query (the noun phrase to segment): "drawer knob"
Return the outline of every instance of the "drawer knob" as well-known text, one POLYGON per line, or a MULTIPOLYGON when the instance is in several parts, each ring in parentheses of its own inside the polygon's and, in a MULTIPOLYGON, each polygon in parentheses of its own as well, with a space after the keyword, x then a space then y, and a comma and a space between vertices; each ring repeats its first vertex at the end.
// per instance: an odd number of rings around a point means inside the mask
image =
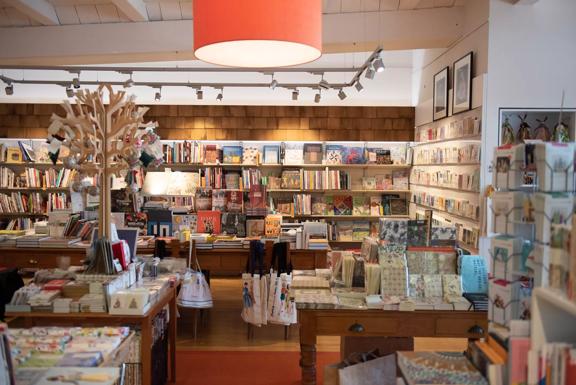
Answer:
POLYGON ((34 265, 38 264, 38 261, 33 259, 30 259, 29 262, 30 264, 34 265))
POLYGON ((358 323, 355 323, 351 325, 348 330, 352 332, 359 333, 361 333, 365 331, 365 330, 364 326, 358 323))
POLYGON ((468 333, 475 334, 484 334, 484 330, 481 326, 477 325, 475 325, 468 329, 468 333))

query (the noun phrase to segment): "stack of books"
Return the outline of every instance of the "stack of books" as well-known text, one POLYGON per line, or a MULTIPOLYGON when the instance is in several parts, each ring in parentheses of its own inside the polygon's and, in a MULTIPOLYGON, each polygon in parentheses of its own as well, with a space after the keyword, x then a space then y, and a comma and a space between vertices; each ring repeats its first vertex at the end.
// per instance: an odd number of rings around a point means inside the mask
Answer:
POLYGON ((79 301, 80 307, 81 312, 107 312, 105 297, 103 293, 101 294, 87 294, 81 297, 79 301))
POLYGON ((24 235, 26 236, 18 237, 16 240, 16 247, 29 248, 35 247, 34 248, 40 247, 40 241, 42 241, 48 238, 44 235, 24 235))

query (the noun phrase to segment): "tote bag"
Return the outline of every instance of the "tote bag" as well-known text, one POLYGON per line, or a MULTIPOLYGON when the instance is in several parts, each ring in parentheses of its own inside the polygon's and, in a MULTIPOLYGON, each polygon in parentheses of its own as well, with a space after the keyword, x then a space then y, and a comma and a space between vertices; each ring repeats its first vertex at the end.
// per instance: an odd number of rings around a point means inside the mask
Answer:
POLYGON ((190 269, 192 249, 192 242, 191 240, 188 262, 188 269, 184 276, 184 280, 179 294, 177 300, 178 305, 187 308, 212 308, 213 306, 211 291, 199 264, 198 260, 195 260, 196 270, 190 269))

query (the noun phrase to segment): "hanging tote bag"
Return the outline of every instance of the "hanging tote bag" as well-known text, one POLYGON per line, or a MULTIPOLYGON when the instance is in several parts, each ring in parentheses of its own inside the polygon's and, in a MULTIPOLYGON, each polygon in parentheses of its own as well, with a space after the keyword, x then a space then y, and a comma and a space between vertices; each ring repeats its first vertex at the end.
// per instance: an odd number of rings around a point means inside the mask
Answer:
POLYGON ((196 270, 190 269, 191 260, 193 245, 191 239, 188 261, 188 268, 185 274, 183 284, 177 299, 178 305, 183 307, 200 309, 213 307, 213 302, 210 288, 201 269, 197 257, 195 260, 196 270))
POLYGON ((261 242, 257 241, 252 241, 250 245, 250 252, 246 267, 246 273, 242 273, 242 296, 243 308, 241 314, 242 319, 247 323, 259 326, 266 323, 266 315, 265 310, 267 305, 266 300, 267 298, 265 293, 267 292, 265 285, 266 280, 264 274, 254 274, 257 268, 262 272, 263 259, 264 251, 261 242))

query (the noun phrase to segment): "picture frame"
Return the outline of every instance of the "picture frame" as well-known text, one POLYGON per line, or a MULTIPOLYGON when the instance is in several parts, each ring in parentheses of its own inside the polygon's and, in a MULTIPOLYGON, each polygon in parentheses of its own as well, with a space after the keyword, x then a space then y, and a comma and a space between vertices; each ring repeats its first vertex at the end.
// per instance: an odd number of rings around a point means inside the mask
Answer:
POLYGON ((453 115, 463 112, 468 111, 472 108, 472 87, 473 65, 473 52, 470 52, 453 63, 453 82, 452 111, 453 115))
POLYGON ((448 117, 448 95, 449 67, 447 66, 433 76, 433 121, 434 121, 448 117))

